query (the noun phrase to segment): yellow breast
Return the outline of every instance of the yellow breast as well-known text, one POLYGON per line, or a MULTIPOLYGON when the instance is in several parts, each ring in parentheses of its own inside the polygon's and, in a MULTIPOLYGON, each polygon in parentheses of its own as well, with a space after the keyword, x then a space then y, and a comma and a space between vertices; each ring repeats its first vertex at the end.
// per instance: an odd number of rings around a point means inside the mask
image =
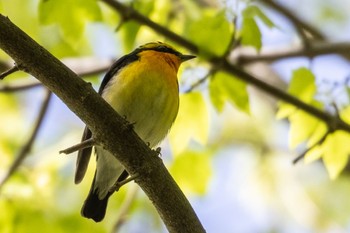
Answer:
POLYGON ((102 94, 102 96, 120 115, 125 116, 130 123, 135 123, 134 128, 136 133, 146 142, 150 143, 151 148, 155 146, 165 137, 177 115, 179 102, 179 96, 177 78, 177 72, 181 61, 175 55, 148 50, 139 53, 139 59, 123 68, 110 80, 102 94))

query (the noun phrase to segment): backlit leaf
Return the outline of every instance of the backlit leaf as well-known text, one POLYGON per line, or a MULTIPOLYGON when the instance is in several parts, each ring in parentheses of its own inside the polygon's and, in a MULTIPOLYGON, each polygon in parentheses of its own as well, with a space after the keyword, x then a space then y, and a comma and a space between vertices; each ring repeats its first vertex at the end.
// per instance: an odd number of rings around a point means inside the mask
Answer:
POLYGON ((197 152, 193 151, 185 151, 176 157, 175 161, 170 168, 170 172, 181 188, 185 189, 184 190, 199 194, 203 194, 206 192, 209 179, 212 175, 211 157, 209 156, 208 152, 204 153, 197 152))
POLYGON ((191 92, 191 93, 180 95, 180 106, 178 115, 176 120, 170 132, 169 137, 172 149, 175 155, 176 155, 183 151, 187 146, 191 139, 192 139, 204 145, 207 141, 209 132, 209 116, 207 107, 205 102, 201 93, 197 92, 191 92))
MULTIPOLYGON (((300 68, 293 71, 292 77, 288 88, 288 92, 299 99, 307 103, 314 102, 315 105, 320 107, 322 105, 319 103, 314 101, 314 96, 316 92, 315 76, 313 74, 309 69, 305 68, 300 68)), ((277 119, 281 119, 287 117, 296 111, 296 107, 292 105, 285 103, 281 102, 279 105, 279 109, 276 115, 277 119)))
POLYGON ((260 50, 262 45, 261 38, 261 34, 260 30, 255 21, 254 18, 246 17, 243 18, 243 23, 241 33, 242 39, 241 41, 242 45, 249 46, 253 46, 258 51, 260 50))
POLYGON ((205 56, 205 52, 209 52, 219 56, 223 54, 226 50, 230 42, 232 30, 232 27, 225 17, 225 12, 223 11, 217 13, 217 11, 204 10, 201 16, 197 19, 189 23, 185 29, 185 33, 186 37, 202 48, 205 48, 205 51, 199 51, 205 56))
POLYGON ((326 140, 322 145, 323 151, 323 160, 328 172, 331 179, 335 179, 345 167, 347 163, 350 152, 350 148, 348 145, 350 141, 350 135, 346 132, 338 130, 334 133, 329 135, 326 140))
POLYGON ((313 162, 321 158, 323 154, 323 151, 321 146, 319 145, 317 145, 305 154, 304 161, 307 164, 313 162))
POLYGON ((311 136, 318 124, 319 120, 316 118, 305 112, 301 110, 299 110, 293 114, 289 117, 290 124, 289 139, 289 144, 290 148, 294 148, 299 144, 305 141, 311 136))
POLYGON ((251 18, 256 17, 260 19, 264 24, 270 28, 275 27, 275 25, 266 15, 258 6, 254 5, 250 5, 245 9, 243 13, 243 17, 251 18))
POLYGON ((249 112, 249 98, 246 87, 246 83, 232 76, 222 72, 217 72, 212 78, 209 85, 209 91, 211 100, 216 109, 220 112, 223 110, 224 102, 228 101, 239 109, 245 112, 249 112))
POLYGON ((85 24, 89 21, 95 21, 101 19, 101 12, 96 0, 59 0, 61 1, 53 0, 41 0, 39 4, 39 18, 41 23, 45 25, 58 24, 61 30, 63 36, 70 44, 75 45, 79 44, 85 29, 85 24))

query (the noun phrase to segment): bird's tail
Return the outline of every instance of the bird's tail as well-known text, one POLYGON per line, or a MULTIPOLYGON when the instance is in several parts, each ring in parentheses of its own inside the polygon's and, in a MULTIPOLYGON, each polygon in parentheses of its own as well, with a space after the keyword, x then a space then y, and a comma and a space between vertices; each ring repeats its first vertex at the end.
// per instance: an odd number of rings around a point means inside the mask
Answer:
MULTIPOLYGON (((114 191, 112 191, 108 192, 106 196, 102 199, 99 199, 98 193, 96 187, 95 188, 96 176, 96 172, 95 174, 92 185, 87 198, 86 199, 81 210, 81 215, 84 217, 93 219, 96 223, 102 221, 105 216, 107 206, 109 197, 113 194, 114 191)), ((118 182, 120 182, 127 178, 129 175, 125 169, 120 175, 117 181, 118 182)))
POLYGON ((94 184, 96 177, 96 173, 91 188, 87 198, 85 201, 81 210, 81 215, 84 217, 93 219, 96 223, 102 221, 105 216, 108 200, 112 193, 112 192, 108 193, 103 199, 99 199, 97 191, 94 184))

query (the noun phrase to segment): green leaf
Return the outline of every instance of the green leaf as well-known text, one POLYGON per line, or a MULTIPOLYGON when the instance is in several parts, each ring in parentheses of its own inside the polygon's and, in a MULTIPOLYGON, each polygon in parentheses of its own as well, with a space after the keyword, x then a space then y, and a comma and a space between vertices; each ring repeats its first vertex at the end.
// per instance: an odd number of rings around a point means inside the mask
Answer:
POLYGON ((345 108, 341 110, 340 115, 341 119, 345 121, 346 123, 350 124, 350 106, 349 106, 345 107, 345 108))
POLYGON ((176 155, 183 151, 187 146, 191 139, 192 139, 202 144, 206 144, 208 138, 209 130, 209 116, 207 107, 202 95, 198 92, 191 92, 191 93, 180 95, 180 103, 179 112, 176 120, 170 132, 169 138, 172 149, 175 155, 176 155))
MULTIPOLYGON (((125 22, 120 22, 124 24, 122 24, 121 30, 123 45, 126 52, 129 52, 134 49, 135 45, 135 41, 142 25, 141 24, 134 21, 127 21, 125 22)), ((154 9, 155 5, 155 1, 133 1, 133 8, 135 9, 144 15, 150 17, 150 16, 154 9)))
POLYGON ((212 78, 209 85, 209 90, 210 98, 217 111, 222 112, 225 102, 228 101, 239 109, 245 112, 249 113, 249 98, 246 87, 246 83, 240 80, 235 77, 223 72, 217 72, 212 78))
POLYGON ((232 27, 225 17, 225 12, 221 10, 218 14, 217 11, 209 10, 203 10, 202 15, 198 18, 193 21, 191 21, 186 25, 184 35, 190 40, 196 44, 200 47, 205 48, 205 51, 200 51, 203 56, 207 56, 207 53, 213 54, 219 56, 223 54, 226 50, 230 42, 231 38, 232 31, 232 27))
POLYGON ((89 21, 95 21, 101 19, 101 12, 96 0, 41 0, 39 4, 39 18, 41 23, 45 25, 58 24, 60 28, 63 38, 73 46, 78 45, 83 35, 85 28, 85 24, 89 21))
POLYGON ((322 146, 320 145, 318 145, 316 146, 310 150, 305 154, 304 161, 305 164, 308 164, 317 160, 321 158, 323 153, 322 146))
MULTIPOLYGON (((314 96, 316 92, 315 77, 309 69, 305 68, 300 68, 293 71, 292 77, 289 85, 288 92, 292 95, 307 103, 313 102, 317 107, 322 105, 318 102, 314 101, 314 96)), ((277 119, 281 119, 287 117, 296 111, 296 107, 292 105, 285 103, 281 102, 279 105, 279 109, 276 115, 277 119)))
POLYGON ((262 36, 259 28, 256 22, 256 19, 260 19, 264 24, 270 28, 274 27, 275 25, 263 12, 260 8, 254 5, 250 5, 244 9, 242 13, 243 19, 241 33, 242 41, 242 45, 255 47, 257 51, 260 51, 262 44, 261 38, 262 36))
POLYGON ((307 145, 307 146, 311 147, 310 146, 314 145, 319 142, 324 135, 327 134, 328 128, 328 127, 324 122, 320 121, 319 121, 317 125, 317 126, 312 134, 308 140, 307 145))
POLYGON ((335 179, 345 167, 348 161, 348 157, 350 153, 350 147, 348 146, 350 139, 350 135, 346 132, 338 130, 335 133, 328 135, 326 141, 322 144, 323 154, 323 160, 328 172, 331 179, 335 179))
POLYGON ((174 162, 170 168, 170 172, 181 188, 187 191, 192 192, 198 194, 203 194, 206 192, 208 183, 212 175, 212 171, 211 160, 210 154, 208 152, 202 153, 194 151, 186 151, 177 156, 174 162))
POLYGON ((249 5, 243 12, 243 17, 249 18, 253 18, 256 17, 260 19, 267 27, 271 28, 275 27, 275 25, 265 14, 258 6, 254 5, 249 5))
POLYGON ((255 18, 250 18, 244 17, 243 20, 243 25, 241 31, 242 40, 241 41, 242 45, 249 46, 253 46, 258 51, 260 51, 262 45, 261 38, 261 34, 260 30, 257 25, 254 19, 255 18))
POLYGON ((305 112, 301 110, 299 110, 293 114, 289 117, 290 124, 289 139, 289 144, 290 148, 294 148, 299 144, 305 141, 311 136, 318 125, 319 121, 318 119, 305 112))
POLYGON ((305 68, 300 68, 298 69, 293 71, 293 73, 291 81, 289 85, 288 92, 293 95, 298 97, 300 99, 307 103, 309 103, 312 101, 314 96, 316 92, 315 76, 313 74, 309 69, 305 68))

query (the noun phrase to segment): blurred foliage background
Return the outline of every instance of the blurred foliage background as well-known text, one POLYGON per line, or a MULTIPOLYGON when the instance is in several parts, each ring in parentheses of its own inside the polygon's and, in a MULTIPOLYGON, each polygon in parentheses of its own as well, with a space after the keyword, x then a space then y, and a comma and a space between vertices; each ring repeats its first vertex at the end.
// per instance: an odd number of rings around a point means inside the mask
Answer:
MULTIPOLYGON (((348 196, 350 189, 348 162, 350 135, 343 131, 328 132, 326 124, 299 109, 272 97, 267 93, 211 66, 209 62, 211 56, 226 57, 233 63, 262 80, 284 90, 309 104, 350 122, 349 93, 349 44, 342 42, 350 40, 349 0, 270 1, 228 0, 130 0, 121 2, 197 45, 199 49, 197 59, 185 64, 179 74, 181 97, 180 112, 168 138, 162 144, 162 157, 173 176, 187 196, 208 232, 350 232, 350 202, 348 196), (293 159, 301 155, 306 157, 293 166, 293 159)), ((94 171, 94 164, 90 165, 87 177, 79 187, 73 184, 75 155, 59 155, 58 151, 79 142, 84 124, 54 96, 49 100, 46 90, 31 76, 18 71, 0 82, 0 232, 167 232, 153 207, 141 190, 133 183, 124 187, 111 199, 105 221, 97 224, 80 216, 79 212, 90 186, 94 171), (45 113, 36 137, 31 141, 39 112, 45 113), (9 171, 15 160, 17 164, 9 177, 9 171), (46 97, 47 109, 43 108, 46 97), (16 160, 20 155, 24 159, 16 160)), ((152 41, 164 41, 185 52, 186 48, 132 19, 123 17, 104 0, 0 0, 0 11, 29 35, 97 88, 105 71, 112 61, 142 44, 152 41)), ((12 66, 11 58, 0 50, 0 73, 12 66)))

